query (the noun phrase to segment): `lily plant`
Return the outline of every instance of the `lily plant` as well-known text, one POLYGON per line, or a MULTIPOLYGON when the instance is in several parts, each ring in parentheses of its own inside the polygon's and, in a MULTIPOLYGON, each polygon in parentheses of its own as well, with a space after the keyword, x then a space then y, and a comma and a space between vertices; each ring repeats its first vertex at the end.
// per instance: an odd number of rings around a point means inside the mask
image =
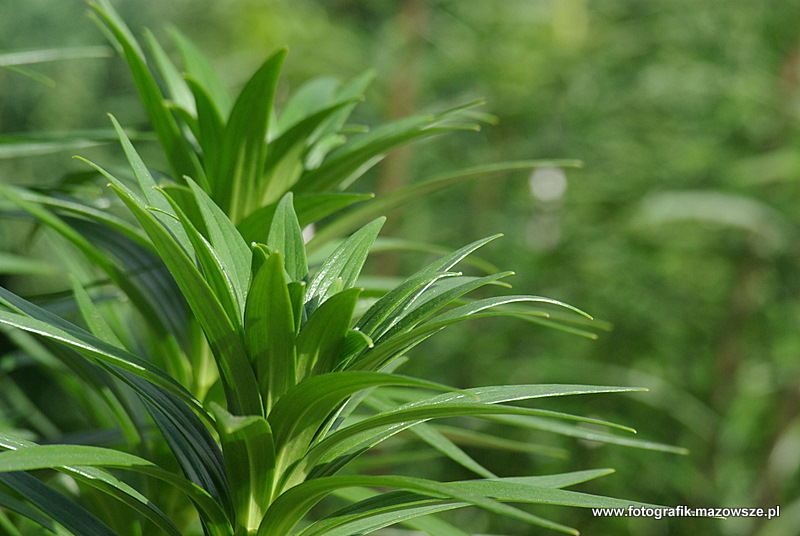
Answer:
POLYGON ((151 34, 145 36, 157 71, 150 69, 141 46, 106 0, 94 6, 99 21, 127 61, 170 171, 158 174, 143 161, 121 124, 110 118, 131 170, 115 174, 87 160, 107 189, 94 198, 75 191, 2 187, 4 219, 27 218, 59 240, 74 267, 69 300, 36 302, 0 287, 0 321, 20 350, 9 358, 10 368, 34 361, 68 390, 97 426, 80 445, 44 425, 7 417, 0 431, 0 527, 10 536, 47 533, 60 535, 349 536, 400 524, 434 536, 462 536, 470 532, 434 514, 470 506, 570 534, 578 531, 510 504, 536 503, 583 507, 626 507, 633 502, 563 489, 612 472, 602 469, 551 475, 503 477, 476 461, 458 444, 462 441, 528 452, 531 446, 467 430, 457 435, 437 420, 454 417, 487 419, 522 428, 666 451, 678 450, 597 429, 632 429, 602 420, 537 408, 534 401, 552 397, 629 392, 631 387, 538 384, 453 387, 396 372, 416 346, 448 326, 467 320, 503 315, 580 333, 588 315, 569 305, 540 296, 511 294, 471 299, 468 294, 482 288, 505 288, 510 273, 492 269, 474 276, 460 270, 474 252, 499 236, 478 240, 440 257, 387 290, 363 284, 362 269, 384 223, 383 213, 448 185, 498 172, 571 162, 508 162, 455 171, 380 197, 346 190, 392 148, 445 132, 478 128, 473 104, 389 123, 368 132, 346 123, 370 79, 367 74, 341 87, 325 78, 302 87, 277 111, 273 99, 285 50, 271 55, 233 99, 203 54, 177 31, 172 34, 183 61, 183 75, 151 34), (352 468, 363 453, 395 437, 412 437, 472 472, 476 479, 445 482, 400 474, 384 475, 352 468), (305 241, 303 229, 323 220, 313 239, 305 241), (324 500, 338 505, 320 513, 314 507, 324 500))

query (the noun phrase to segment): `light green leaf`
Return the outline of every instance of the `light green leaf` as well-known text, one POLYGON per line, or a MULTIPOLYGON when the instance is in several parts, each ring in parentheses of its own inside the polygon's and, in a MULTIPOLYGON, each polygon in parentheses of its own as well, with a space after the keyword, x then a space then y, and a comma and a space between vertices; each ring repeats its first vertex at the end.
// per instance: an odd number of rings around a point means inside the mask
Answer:
POLYGON ((274 473, 275 451, 271 429, 265 418, 258 416, 234 416, 212 402, 212 409, 216 418, 218 431, 222 445, 228 474, 231 481, 235 483, 232 490, 236 509, 237 520, 250 530, 256 529, 269 503, 274 473))
POLYGON ((460 130, 477 130, 478 126, 473 122, 466 124, 448 120, 451 116, 456 115, 459 109, 453 109, 440 114, 422 115, 404 118, 382 125, 371 132, 355 138, 337 150, 319 167, 304 174, 293 189, 297 193, 307 193, 331 189, 345 178, 349 178, 355 172, 362 173, 368 169, 369 164, 376 161, 384 154, 395 147, 449 131, 460 130))
MULTIPOLYGON (((424 441, 455 462, 484 478, 496 478, 497 476, 474 459, 465 452, 434 427, 421 423, 411 428, 411 432, 424 441)), ((393 408, 391 399, 382 397, 378 394, 374 394, 365 401, 365 405, 370 406, 382 412, 388 411, 393 408)))
MULTIPOLYGON (((125 504, 151 521, 168 534, 172 536, 181 536, 174 524, 149 499, 127 484, 106 471, 94 467, 84 466, 63 466, 56 469, 80 481, 101 491, 125 504)), ((34 443, 5 435, 0 438, 0 448, 15 450, 37 446, 34 443)))
POLYGON ((207 240, 194 226, 176 202, 165 193, 173 207, 178 219, 187 233, 200 265, 203 275, 214 295, 218 300, 235 331, 241 332, 242 328, 243 306, 243 296, 241 301, 237 300, 236 290, 229 274, 226 270, 218 253, 207 240))
POLYGON ((251 250, 231 221, 218 205, 191 179, 186 179, 195 197, 209 233, 208 237, 212 245, 218 253, 222 262, 223 266, 233 282, 237 299, 243 308, 250 281, 250 270, 252 258, 251 250))
POLYGON ((148 361, 102 340, 56 316, 14 295, 0 286, 0 302, 24 314, 0 310, 0 323, 11 326, 39 335, 66 345, 80 352, 101 365, 117 367, 137 375, 164 389, 197 408, 201 408, 198 402, 178 383, 148 361))
POLYGON ((302 455, 321 425, 332 416, 339 404, 358 391, 379 386, 407 386, 450 391, 454 389, 437 383, 397 375, 368 372, 337 372, 311 377, 296 385, 279 399, 268 418, 273 430, 275 442, 279 449, 278 456, 278 470, 284 469, 302 455))
POLYGON ((307 481, 287 491, 276 500, 267 512, 257 534, 261 536, 289 533, 305 513, 323 498, 338 489, 357 486, 388 487, 416 492, 424 495, 471 504, 495 513, 526 521, 530 523, 577 535, 577 531, 556 523, 552 522, 489 498, 475 494, 459 486, 408 477, 392 476, 334 476, 307 481))
POLYGON ((302 231, 293 207, 293 196, 290 192, 283 196, 278 204, 270 226, 267 244, 271 249, 279 251, 284 258, 286 271, 292 281, 303 281, 308 274, 308 270, 302 231))
POLYGON ((84 47, 65 47, 53 49, 45 49, 15 52, 8 52, 0 54, 0 67, 5 67, 36 64, 41 63, 75 59, 102 58, 110 57, 114 51, 105 46, 88 46, 84 47))
POLYGON ((512 416, 493 416, 489 419, 512 425, 546 431, 586 440, 632 447, 684 455, 690 453, 687 449, 671 445, 628 437, 620 436, 599 430, 576 426, 537 416, 512 416))
POLYGON ((0 274, 19 274, 41 276, 53 276, 57 274, 60 269, 55 265, 51 264, 44 260, 31 258, 27 256, 17 255, 0 251, 0 274))
POLYGON ((184 229, 177 220, 169 202, 160 193, 156 191, 157 185, 149 171, 122 128, 113 116, 109 116, 117 133, 129 163, 133 170, 143 194, 148 204, 158 210, 158 220, 168 228, 178 242, 187 252, 190 256, 194 253, 191 244, 184 229))
MULTIPOLYGON (((190 76, 186 78, 186 82, 193 96, 197 115, 197 131, 195 135, 202 150, 203 163, 210 181, 217 178, 221 155, 223 148, 225 125, 216 105, 204 87, 190 76)), ((214 192, 217 187, 212 185, 209 192, 214 192)))
POLYGON ((161 335, 165 335, 169 332, 164 319, 156 303, 137 286, 126 271, 115 264, 109 256, 105 254, 74 228, 35 202, 31 202, 23 196, 24 190, 17 189, 0 185, 0 194, 8 199, 42 223, 46 225, 64 237, 84 254, 92 263, 103 271, 130 299, 155 331, 161 335))
POLYGON ((278 76, 286 53, 284 48, 269 57, 243 88, 232 109, 225 128, 223 147, 220 157, 220 168, 214 179, 215 190, 212 196, 235 223, 250 213, 260 201, 256 194, 259 183, 263 173, 267 149, 266 139, 278 76))
POLYGON ((385 221, 385 218, 378 218, 361 228, 337 248, 320 267, 309 284, 306 296, 306 307, 310 313, 335 292, 331 292, 337 280, 341 281, 341 288, 345 290, 353 287, 365 261, 370 248, 385 221))
POLYGON ((172 169, 173 174, 176 179, 186 176, 190 176, 203 183, 207 182, 196 155, 192 152, 167 106, 156 81, 147 66, 141 49, 133 35, 108 0, 97 0, 92 6, 112 32, 123 52, 130 68, 141 99, 146 109, 165 155, 172 169))
MULTIPOLYGON (((348 363, 347 368, 354 369, 373 369, 378 368, 407 351, 414 346, 448 325, 473 318, 509 315, 508 311, 484 311, 510 303, 523 302, 537 302, 546 303, 573 309, 580 313, 585 314, 569 305, 548 298, 524 296, 506 296, 476 300, 465 305, 448 310, 426 323, 416 327, 405 333, 398 333, 390 338, 386 337, 378 344, 366 351, 360 356, 348 363)), ((535 311, 528 314, 546 316, 545 312, 535 311)), ((512 313, 513 316, 521 313, 512 313)))
POLYGON ((457 416, 475 416, 499 414, 520 415, 545 415, 574 420, 584 420, 606 425, 620 426, 581 417, 513 406, 497 405, 502 403, 536 398, 568 395, 625 392, 640 390, 634 388, 574 385, 541 385, 492 386, 463 390, 464 394, 450 393, 439 395, 420 401, 409 403, 365 419, 334 432, 318 443, 310 451, 296 471, 308 471, 320 461, 332 462, 329 468, 320 467, 314 474, 331 474, 352 458, 347 455, 353 451, 362 451, 405 429, 430 419, 457 416))
POLYGON ((192 95, 183 78, 180 73, 153 34, 149 30, 145 30, 144 35, 162 79, 167 87, 170 98, 173 103, 193 116, 195 111, 192 95))

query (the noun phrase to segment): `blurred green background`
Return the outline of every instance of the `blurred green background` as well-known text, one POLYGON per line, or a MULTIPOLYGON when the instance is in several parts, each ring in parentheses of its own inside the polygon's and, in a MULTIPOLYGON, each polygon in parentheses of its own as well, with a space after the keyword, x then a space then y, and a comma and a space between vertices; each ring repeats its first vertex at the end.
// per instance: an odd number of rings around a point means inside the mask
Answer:
MULTIPOLYGON (((356 114, 366 124, 484 97, 498 122, 478 133, 451 136, 390 155, 357 191, 386 191, 455 167, 510 159, 577 158, 585 163, 582 169, 542 169, 529 177, 516 174, 474 182, 392 214, 385 235, 428 240, 451 248, 500 231, 506 235, 483 253, 493 264, 515 271, 514 289, 567 301, 614 326, 594 341, 509 320, 475 323, 416 348, 406 371, 463 386, 504 382, 625 384, 647 387, 651 392, 629 397, 563 400, 553 409, 592 406, 591 413, 636 427, 640 437, 689 448, 687 456, 564 440, 553 444, 570 452, 568 459, 470 452, 502 476, 612 466, 618 472, 581 489, 654 503, 695 507, 781 507, 780 519, 599 519, 584 511, 560 509, 553 514, 587 534, 702 534, 771 536, 795 534, 800 523, 800 280, 800 2, 781 0, 649 0, 504 0, 499 2, 308 0, 128 0, 115 3, 132 29, 151 28, 159 37, 171 23, 193 38, 235 88, 273 49, 286 44, 290 50, 282 82, 283 95, 314 75, 331 75, 345 80, 371 67, 378 76, 356 114)), ((5 68, 0 73, 0 182, 45 185, 85 166, 69 157, 75 151, 98 162, 122 161, 115 144, 7 159, 3 148, 28 136, 108 128, 107 112, 129 128, 149 128, 126 68, 118 57, 62 60, 30 67, 48 83, 5 68)), ((79 0, 4 0, 0 5, 0 53, 54 47, 103 45, 105 41, 79 0)), ((475 534, 530 534, 528 528, 470 511, 462 521, 475 534)), ((383 255, 373 265, 373 271, 407 275, 421 260, 413 255, 383 255)), ((464 478, 456 466, 420 464, 415 470, 443 478, 464 478)), ((26 237, 0 234, 0 249, 24 251, 26 237)), ((5 285, 31 285, 8 276, 5 285)), ((150 162, 159 165, 157 148, 153 147, 150 162)), ((540 441, 534 433, 516 439, 540 441)))

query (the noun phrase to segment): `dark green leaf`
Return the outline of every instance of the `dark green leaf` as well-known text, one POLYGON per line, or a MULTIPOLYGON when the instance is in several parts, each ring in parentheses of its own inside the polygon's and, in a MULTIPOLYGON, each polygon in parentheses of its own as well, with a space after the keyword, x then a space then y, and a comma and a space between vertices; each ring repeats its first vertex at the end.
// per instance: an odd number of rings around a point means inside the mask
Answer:
POLYGON ((302 328, 297 339, 297 361, 298 381, 312 374, 331 372, 336 366, 350 326, 352 315, 360 293, 362 289, 354 288, 335 295, 324 302, 309 318, 302 328))
POLYGON ((264 412, 268 413, 275 403, 295 382, 296 359, 295 350, 295 327, 294 310, 285 277, 285 272, 281 254, 275 251, 266 259, 255 277, 248 296, 245 314, 245 338, 248 356, 255 372, 264 407, 264 412))

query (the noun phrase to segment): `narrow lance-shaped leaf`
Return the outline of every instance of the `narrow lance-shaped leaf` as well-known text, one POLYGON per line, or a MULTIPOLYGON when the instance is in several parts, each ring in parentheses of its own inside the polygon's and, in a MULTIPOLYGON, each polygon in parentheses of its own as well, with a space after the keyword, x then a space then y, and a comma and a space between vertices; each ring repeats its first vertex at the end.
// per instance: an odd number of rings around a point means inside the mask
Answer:
MULTIPOLYGON (((455 462, 484 478, 496 478, 497 476, 478 462, 440 432, 435 427, 424 424, 418 424, 410 429, 413 434, 430 445, 455 462)), ((392 409, 391 399, 382 398, 378 392, 366 400, 365 404, 383 412, 392 409)))
POLYGON ((306 193, 330 189, 344 178, 363 169, 365 164, 371 162, 393 148, 410 142, 453 130, 478 130, 478 125, 473 122, 466 124, 455 122, 447 123, 443 121, 460 109, 455 109, 439 114, 421 115, 404 118, 386 124, 368 133, 354 139, 333 153, 321 166, 305 173, 292 190, 298 193, 306 193))
MULTIPOLYGON (((404 333, 399 333, 387 338, 347 363, 347 367, 353 369, 375 369, 398 357, 415 345, 451 324, 470 319, 489 316, 504 316, 510 314, 506 311, 489 311, 490 309, 510 303, 523 302, 537 302, 546 303, 573 308, 569 305, 547 298, 521 295, 523 296, 505 296, 478 300, 449 310, 437 316, 433 319, 404 333)), ((545 312, 532 312, 531 314, 546 316, 545 312)))
MULTIPOLYGON (((170 536, 182 536, 170 519, 146 497, 130 486, 109 473, 99 468, 84 466, 63 466, 55 468, 77 480, 95 488, 106 494, 111 496, 128 506, 148 519, 170 536)), ((15 450, 37 446, 33 443, 6 435, 0 438, 0 448, 15 450)))
POLYGON ((308 270, 302 231, 293 207, 293 197, 290 192, 283 196, 278 204, 271 224, 267 242, 269 247, 280 252, 284 259, 286 272, 293 281, 302 281, 307 277, 308 270))
POLYGON ((169 332, 165 320, 153 302, 152 297, 146 295, 138 285, 131 279, 129 274, 82 235, 72 226, 68 225, 60 218, 36 203, 24 198, 21 191, 0 185, 0 194, 6 197, 39 221, 52 229, 65 238, 83 253, 92 263, 103 271, 130 299, 146 320, 157 333, 166 336, 169 332))
POLYGON ((106 524, 88 510, 52 489, 34 477, 24 472, 7 472, 0 474, 0 483, 5 484, 37 507, 48 516, 63 526, 75 536, 119 536, 106 524))
POLYGON ((149 381, 183 400, 197 409, 203 408, 182 386, 151 363, 125 350, 99 339, 82 329, 0 287, 0 302, 23 314, 14 313, 0 309, 0 323, 18 328, 47 338, 68 346, 82 353, 94 361, 107 367, 111 366, 128 371, 149 381))
POLYGON ((309 284, 306 296, 307 302, 306 306, 309 313, 313 312, 323 301, 333 294, 331 290, 338 279, 341 283, 341 288, 345 290, 353 287, 366 259, 369 250, 386 218, 380 218, 369 223, 355 233, 337 248, 320 267, 309 284))
POLYGON ((132 34, 108 0, 97 0, 92 5, 110 30, 121 47, 130 68, 140 96, 145 107, 176 179, 186 176, 191 176, 205 184, 205 176, 197 158, 184 139, 176 122, 167 106, 156 81, 146 64, 141 48, 132 34))
POLYGON ((312 377, 296 385, 279 400, 269 415, 269 421, 272 427, 278 451, 277 471, 282 471, 303 455, 311 440, 319 429, 334 413, 339 404, 358 391, 380 386, 395 386, 399 385, 451 391, 455 389, 436 383, 397 375, 366 372, 337 372, 312 377))
POLYGON ((215 189, 212 196, 232 219, 236 223, 251 212, 252 208, 251 204, 260 201, 255 196, 257 184, 263 173, 267 147, 266 138, 278 76, 286 53, 286 49, 281 49, 267 59, 245 86, 234 104, 227 122, 224 135, 223 148, 220 158, 220 168, 214 175, 213 185, 215 189))
POLYGON ((209 234, 208 239, 218 253, 223 265, 233 284, 236 297, 243 310, 245 298, 250 281, 250 271, 252 256, 251 250, 226 214, 222 210, 196 182, 187 177, 187 182, 195 197, 209 234))
MULTIPOLYGON (((556 415, 551 412, 511 406, 496 406, 503 403, 535 398, 571 395, 635 391, 640 389, 631 388, 576 385, 542 385, 491 386, 464 390, 466 394, 446 393, 424 400, 407 404, 368 418, 336 431, 315 445, 295 471, 309 471, 320 461, 333 461, 354 449, 368 448, 393 435, 414 425, 431 419, 455 416, 504 414, 519 415, 556 415), (478 397, 477 403, 473 397, 478 397)), ((327 474, 341 467, 341 463, 332 463, 331 468, 315 474, 327 474)), ((587 420, 582 417, 558 414, 560 418, 587 420)))
POLYGON ((167 87, 171 101, 177 106, 189 113, 190 115, 194 115, 194 105, 191 93, 180 73, 154 35, 149 30, 145 30, 144 35, 152 55, 162 79, 167 87))
MULTIPOLYGON (((327 194, 319 194, 301 195, 293 197, 295 211, 301 228, 319 221, 336 212, 358 202, 370 199, 375 196, 371 194, 331 193, 327 194)), ((249 242, 257 242, 266 243, 270 226, 277 207, 277 202, 262 207, 254 211, 237 226, 243 237, 249 242)))
POLYGON ((156 189, 157 185, 150 172, 118 122, 113 116, 109 116, 118 135, 127 159, 135 175, 143 194, 149 205, 157 209, 160 213, 158 218, 174 236, 179 244, 186 250, 187 254, 191 256, 193 252, 190 242, 185 231, 175 218, 170 205, 164 197, 156 189))
POLYGON ((225 268, 218 252, 194 226, 174 199, 164 192, 164 196, 168 199, 180 222, 187 234, 198 259, 203 275, 214 295, 219 301, 230 323, 236 331, 241 331, 243 312, 243 296, 240 302, 230 274, 225 268))
POLYGON ((465 502, 493 512, 576 535, 577 531, 483 496, 475 494, 453 485, 408 477, 390 476, 336 476, 307 481, 287 491, 274 502, 266 514, 257 534, 261 536, 276 534, 288 534, 305 513, 323 498, 332 492, 341 488, 361 486, 375 487, 382 486, 408 490, 431 496, 465 502))
POLYGON ((335 295, 324 302, 309 318, 303 326, 297 339, 297 361, 298 379, 300 380, 312 374, 331 372, 338 363, 340 351, 344 344, 351 320, 361 289, 353 288, 335 295))
POLYGON ((256 275, 249 293, 245 313, 245 338, 248 356, 255 372, 264 407, 264 411, 267 415, 275 403, 295 382, 296 359, 295 348, 295 327, 294 312, 285 276, 285 272, 281 254, 275 251, 266 259, 256 275))
MULTIPOLYGON (((203 165, 209 172, 209 180, 214 177, 219 166, 223 148, 225 125, 216 105, 207 91, 199 82, 190 76, 186 76, 186 82, 193 96, 196 112, 197 131, 195 135, 202 150, 203 165)), ((215 186, 211 186, 211 193, 215 190, 215 186)))
POLYGON ((228 400, 229 406, 234 413, 257 414, 261 413, 261 405, 255 378, 248 362, 241 335, 235 329, 219 301, 195 265, 169 233, 143 205, 139 199, 123 184, 103 169, 95 166, 102 173, 113 183, 112 187, 131 211, 149 236, 162 259, 170 270, 202 327, 214 352, 228 400))
MULTIPOLYGON (((78 445, 37 445, 0 453, 0 473, 11 475, 18 471, 84 466, 118 468, 136 472, 155 478, 175 488, 185 494, 198 508, 213 536, 228 536, 232 533, 227 515, 221 510, 219 503, 211 498, 207 492, 180 476, 165 470, 142 458, 108 448, 78 445)), ((0 434, 0 447, 8 444, 8 434, 0 434)), ((76 536, 90 533, 76 532, 76 536)))
MULTIPOLYGON (((334 513, 327 519, 316 522, 301 532, 299 536, 346 536, 353 533, 365 534, 386 526, 436 512, 467 506, 464 502, 445 502, 429 496, 401 491, 394 491, 368 498, 334 513)), ((608 470, 538 477, 508 478, 490 480, 453 482, 448 484, 480 495, 493 497, 497 500, 595 508, 626 508, 631 505, 646 507, 655 506, 631 501, 563 490, 559 488, 608 474, 608 470)))

